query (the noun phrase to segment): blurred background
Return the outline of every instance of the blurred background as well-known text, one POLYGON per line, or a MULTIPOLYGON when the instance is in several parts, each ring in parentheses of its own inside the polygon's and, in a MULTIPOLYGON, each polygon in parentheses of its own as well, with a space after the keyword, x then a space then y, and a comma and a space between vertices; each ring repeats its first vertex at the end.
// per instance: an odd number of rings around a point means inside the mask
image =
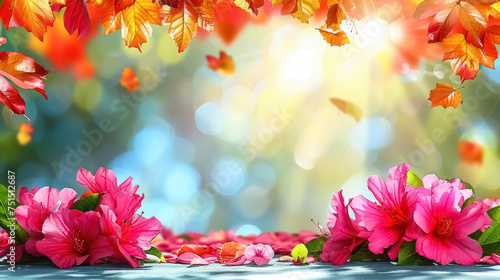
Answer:
POLYGON ((351 44, 343 47, 330 47, 315 28, 323 24, 317 17, 307 26, 290 17, 277 16, 246 24, 235 41, 228 45, 218 36, 201 33, 184 53, 179 54, 165 27, 154 27, 153 36, 140 52, 126 47, 119 32, 103 37, 102 27, 95 23, 90 38, 79 40, 68 36, 59 18, 41 43, 20 27, 0 32, 9 42, 2 46, 2 51, 18 51, 30 55, 51 72, 46 81, 47 101, 34 91, 21 90, 34 131, 30 142, 21 146, 16 139, 20 126, 28 121, 23 117, 14 115, 3 105, 0 126, 0 174, 7 180, 7 169, 16 172, 18 186, 72 187, 80 193, 86 192, 76 181, 77 170, 82 167, 94 173, 100 166, 114 170, 120 183, 131 175, 146 197, 142 208, 146 217, 155 216, 166 226, 177 232, 235 229, 238 234, 313 229, 311 218, 325 225, 332 194, 343 187, 346 198, 362 194, 371 197, 366 187, 368 176, 378 174, 385 178, 390 167, 406 161, 419 176, 434 172, 443 179, 459 177, 475 186, 478 198, 500 198, 498 169, 500 165, 498 141, 500 136, 500 70, 482 69, 475 80, 465 82, 462 90, 463 103, 456 108, 431 107, 428 97, 436 82, 460 86, 460 79, 451 72, 449 62, 441 62, 442 50, 437 46, 420 46, 412 40, 426 35, 427 25, 406 21, 386 22, 365 20, 357 23, 358 35, 350 31, 351 44), (218 56, 221 49, 234 58, 235 72, 231 77, 208 69, 206 55, 218 56), (356 104, 363 112, 359 122, 330 103, 332 96, 356 104), (130 93, 119 84, 124 67, 132 68, 141 83, 139 89, 130 93), (465 141, 473 147, 458 148, 465 141), (474 154, 481 149, 481 160, 474 154))

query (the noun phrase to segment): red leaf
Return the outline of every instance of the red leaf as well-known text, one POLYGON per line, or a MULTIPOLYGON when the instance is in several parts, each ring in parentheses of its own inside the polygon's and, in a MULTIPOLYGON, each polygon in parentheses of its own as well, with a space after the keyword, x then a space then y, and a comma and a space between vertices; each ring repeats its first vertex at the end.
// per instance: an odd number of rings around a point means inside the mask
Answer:
POLYGON ((219 71, 221 74, 230 75, 234 74, 234 62, 233 58, 223 51, 221 50, 218 58, 211 56, 210 55, 206 56, 208 63, 208 68, 209 68, 215 71, 219 71))
POLYGON ((15 114, 25 114, 25 103, 19 94, 16 88, 13 87, 4 77, 0 76, 0 101, 15 114))
POLYGON ((24 54, 15 52, 0 52, 0 74, 8 78, 18 86, 25 89, 34 89, 39 92, 47 99, 44 89, 44 81, 49 71, 46 70, 41 66, 32 58, 24 54))
POLYGON ((69 35, 71 35, 78 30, 78 39, 85 37, 89 34, 91 26, 89 15, 83 0, 67 0, 66 5, 66 9, 64 13, 64 25, 69 35))

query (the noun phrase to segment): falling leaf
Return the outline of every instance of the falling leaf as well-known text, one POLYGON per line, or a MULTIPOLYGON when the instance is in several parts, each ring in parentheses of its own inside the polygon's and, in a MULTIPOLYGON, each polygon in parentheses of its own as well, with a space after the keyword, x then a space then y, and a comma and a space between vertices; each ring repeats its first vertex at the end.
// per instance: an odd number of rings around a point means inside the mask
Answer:
POLYGON ((483 161, 483 146, 475 142, 465 141, 459 141, 458 144, 458 151, 461 161, 462 161, 469 164, 473 164, 477 163, 477 164, 481 165, 483 161))
POLYGON ((177 44, 179 53, 184 51, 196 35, 197 27, 200 27, 210 32, 213 30, 214 18, 214 5, 212 0, 200 0, 196 1, 182 0, 159 0, 159 4, 163 6, 161 9, 161 15, 164 24, 169 26, 169 32, 170 36, 177 44))
POLYGON ((110 34, 120 29, 122 37, 128 47, 134 47, 141 51, 141 46, 149 40, 152 34, 152 28, 150 24, 161 25, 160 6, 155 1, 149 0, 136 0, 133 4, 118 12, 116 12, 116 7, 114 1, 106 2, 103 7, 101 22, 105 30, 105 35, 110 34))
POLYGON ((330 98, 330 101, 340 110, 345 113, 350 115, 358 122, 360 122, 363 113, 362 112, 361 108, 355 104, 351 102, 347 101, 337 98, 330 98))
POLYGON ((346 33, 337 26, 334 27, 337 29, 331 29, 326 27, 326 24, 319 28, 319 31, 323 37, 323 39, 327 42, 332 46, 342 46, 351 42, 346 34, 346 33))
POLYGON ((222 263, 226 263, 240 258, 241 257, 245 254, 245 247, 243 247, 240 243, 234 242, 227 242, 222 245, 220 253, 220 259, 222 263))
POLYGON ((139 81, 135 74, 131 68, 124 68, 124 70, 121 77, 120 82, 123 87, 127 88, 129 92, 133 91, 139 88, 139 81))
POLYGON ((52 26, 55 19, 48 0, 3 0, 3 3, 0 9, 0 16, 6 29, 13 27, 21 26, 30 32, 42 42, 48 26, 52 26))
POLYGON ((31 134, 34 133, 34 130, 31 124, 27 123, 29 124, 21 124, 19 131, 17 135, 17 139, 18 143, 22 146, 27 145, 32 139, 31 134))
POLYGON ((435 89, 431 90, 429 99, 432 104, 431 108, 442 105, 445 109, 451 106, 455 108, 462 103, 461 93, 453 88, 450 84, 443 84, 437 83, 435 89))
POLYGON ((33 59, 25 54, 14 52, 0 52, 0 79, 0 101, 6 105, 14 114, 25 114, 25 103, 19 94, 18 90, 11 85, 5 78, 7 78, 20 87, 26 89, 34 89, 42 94, 46 99, 47 97, 44 90, 44 81, 49 71, 46 70, 33 59))
POLYGON ((219 71, 219 73, 227 75, 231 75, 234 74, 234 68, 235 70, 234 62, 233 58, 225 53, 225 52, 221 50, 219 56, 219 58, 209 55, 206 56, 208 63, 208 68, 209 68, 215 71, 219 71))

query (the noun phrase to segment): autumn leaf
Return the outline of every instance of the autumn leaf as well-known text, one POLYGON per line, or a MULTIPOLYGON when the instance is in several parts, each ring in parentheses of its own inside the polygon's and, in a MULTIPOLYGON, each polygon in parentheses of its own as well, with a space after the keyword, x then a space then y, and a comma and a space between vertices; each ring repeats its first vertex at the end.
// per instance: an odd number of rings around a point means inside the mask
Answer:
POLYGON ((424 0, 417 8, 414 14, 414 17, 423 19, 433 16, 435 16, 429 25, 428 34, 429 43, 440 42, 447 37, 459 22, 467 32, 467 36, 470 36, 472 44, 479 48, 483 48, 483 42, 487 25, 487 16, 481 11, 476 8, 473 4, 479 4, 480 2, 489 3, 494 3, 493 0, 471 0, 465 1, 443 0, 438 1, 434 0, 424 0))
POLYGON ((455 108, 462 103, 461 93, 448 84, 443 84, 437 83, 435 89, 431 90, 429 99, 432 103, 431 108, 438 106, 443 106, 445 109, 451 106, 455 108))
POLYGON ((326 26, 329 27, 333 25, 340 25, 345 18, 346 18, 346 14, 342 7, 338 4, 334 4, 328 9, 326 22, 326 26))
POLYGON ((355 104, 351 102, 347 101, 337 98, 330 98, 331 103, 335 105, 338 109, 345 113, 350 115, 358 122, 360 122, 363 113, 362 112, 361 108, 355 104))
POLYGON ((462 161, 469 164, 474 164, 476 163, 481 165, 483 161, 483 147, 479 144, 475 142, 467 141, 459 141, 457 146, 459 155, 461 160, 462 161))
POLYGON ((43 37, 47 30, 47 26, 52 26, 55 19, 48 0, 3 0, 3 3, 0 9, 0 17, 2 20, 4 25, 7 30, 11 27, 21 26, 30 32, 41 41, 43 41, 43 37))
MULTIPOLYGON (((228 45, 232 43, 235 39, 241 32, 246 25, 251 21, 252 15, 247 12, 236 6, 234 2, 230 2, 223 0, 219 0, 215 6, 214 13, 214 18, 217 18, 217 20, 214 24, 213 30, 220 38, 224 43, 228 45)), ((262 17, 262 12, 258 15, 262 17)))
POLYGON ((461 76, 461 81, 463 82, 468 79, 473 79, 476 77, 480 64, 484 65, 485 67, 494 68, 494 62, 498 56, 495 48, 488 45, 482 49, 475 46, 467 41, 464 34, 456 33, 444 39, 442 42, 444 49, 443 61, 452 59, 451 64, 454 73, 461 76))
POLYGON ((64 24, 67 31, 70 36, 76 31, 78 31, 78 39, 85 37, 89 34, 91 27, 91 23, 90 19, 84 0, 66 0, 66 9, 64 13, 64 24))
POLYGON ((259 12, 259 9, 264 6, 264 0, 234 0, 234 4, 244 10, 256 16, 259 12))
POLYGON ((338 25, 335 25, 332 27, 336 29, 328 28, 327 27, 325 23, 323 26, 322 26, 318 29, 321 34, 322 35, 324 40, 330 44, 332 46, 342 46, 350 43, 350 41, 348 37, 344 31, 340 29, 338 25))
POLYGON ((164 25, 169 25, 169 32, 170 36, 177 44, 179 53, 184 51, 195 36, 197 31, 197 27, 200 27, 210 32, 213 30, 214 18, 214 5, 212 0, 159 0, 159 4, 163 6, 161 9, 161 14, 164 25))
POLYGON ((31 124, 21 124, 20 128, 17 135, 17 139, 18 143, 22 146, 27 145, 31 140, 32 139, 31 134, 34 133, 34 130, 31 124))
POLYGON ((131 68, 124 68, 124 70, 122 73, 121 77, 120 82, 123 87, 127 88, 129 92, 133 91, 139 88, 139 81, 135 74, 131 68))
POLYGON ((219 56, 219 58, 209 55, 206 56, 208 63, 208 68, 209 68, 215 71, 219 71, 219 73, 226 75, 230 75, 234 74, 234 61, 232 57, 228 55, 223 51, 221 49, 219 56))
POLYGON ((44 90, 44 80, 49 72, 39 65, 35 60, 24 54, 15 52, 0 52, 0 79, 0 101, 6 105, 14 114, 25 114, 25 103, 16 88, 15 88, 4 78, 7 78, 20 87, 26 89, 34 89, 42 94, 46 99, 47 97, 44 90))
POLYGON ((135 0, 133 4, 118 12, 114 1, 107 2, 103 7, 103 14, 101 20, 101 22, 105 30, 105 35, 110 34, 120 29, 123 37, 127 46, 138 48, 141 52, 141 46, 149 40, 152 34, 152 29, 151 24, 161 25, 160 10, 160 6, 155 1, 147 0, 135 0))
POLYGON ((271 0, 273 6, 282 5, 281 12, 282 15, 286 15, 291 14, 295 18, 299 19, 302 23, 308 23, 308 21, 320 7, 320 1, 316 0, 271 0))

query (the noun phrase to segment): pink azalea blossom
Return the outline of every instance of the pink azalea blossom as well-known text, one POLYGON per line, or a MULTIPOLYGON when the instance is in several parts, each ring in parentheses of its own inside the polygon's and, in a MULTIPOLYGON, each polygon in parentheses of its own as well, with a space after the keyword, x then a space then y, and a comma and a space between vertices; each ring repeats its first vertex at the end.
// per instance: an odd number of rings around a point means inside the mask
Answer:
POLYGON ((368 230, 374 233, 368 238, 370 251, 376 254, 382 254, 385 249, 391 247, 388 254, 391 259, 396 259, 400 247, 404 241, 410 241, 416 238, 418 233, 418 228, 414 226, 413 219, 413 214, 417 197, 417 193, 413 186, 406 184, 409 168, 408 164, 404 163, 389 170, 390 175, 384 182, 380 176, 376 175, 370 177, 368 181, 368 188, 374 195, 379 204, 370 201, 361 195, 354 198, 351 204, 351 206, 357 216, 361 217, 363 224, 368 230))
POLYGON ((487 198, 483 200, 483 204, 484 202, 488 207, 488 209, 490 209, 500 205, 500 198, 499 198, 495 200, 489 199, 487 198))
POLYGON ((451 187, 446 181, 442 181, 430 191, 424 192, 419 192, 419 197, 414 214, 414 220, 421 230, 416 243, 416 251, 421 255, 427 258, 434 260, 443 265, 447 264, 453 261, 459 264, 468 265, 474 264, 480 260, 482 255, 482 249, 478 242, 468 237, 468 235, 478 230, 491 225, 492 221, 485 213, 487 209, 486 205, 481 202, 474 202, 461 211, 460 207, 464 204, 464 195, 461 189, 455 187, 451 187))
POLYGON ((246 247, 244 256, 248 261, 252 261, 256 263, 258 265, 264 265, 268 264, 270 260, 274 257, 274 252, 270 246, 268 245, 260 244, 256 244, 258 245, 250 245, 246 247))
POLYGON ((132 193, 136 192, 139 186, 131 183, 133 177, 130 177, 118 186, 116 177, 113 171, 105 169, 101 167, 96 173, 95 178, 91 173, 91 172, 82 168, 78 171, 77 178, 77 182, 82 185, 86 187, 93 193, 107 193, 113 195, 119 191, 123 191, 132 193))
POLYGON ((445 179, 440 179, 434 174, 430 174, 423 177, 422 181, 424 185, 424 188, 435 192, 438 191, 445 191, 449 188, 456 188, 460 193, 463 199, 462 203, 460 199, 456 200, 456 204, 454 205, 459 211, 461 207, 460 201, 463 205, 463 201, 464 201, 473 196, 473 192, 471 189, 467 189, 465 184, 463 184, 459 178, 456 178, 451 181, 443 180, 445 179))
POLYGON ((65 188, 60 191, 58 189, 46 187, 40 188, 35 188, 28 192, 26 187, 22 187, 19 191, 18 197, 21 205, 16 208, 15 213, 18 224, 28 232, 30 237, 25 245, 26 252, 34 256, 42 256, 42 254, 37 250, 36 243, 43 239, 44 235, 42 231, 42 227, 45 221, 50 214, 58 210, 71 207, 75 200, 77 194, 73 189, 65 188))
POLYGON ((99 242, 99 237, 100 229, 99 225, 100 217, 97 212, 91 211, 83 213, 77 210, 61 209, 51 215, 44 221, 43 228, 44 239, 36 243, 38 251, 50 259, 60 268, 68 268, 74 265, 79 265, 88 260, 91 266, 101 258, 111 255, 112 251, 101 242, 99 242), (99 254, 97 249, 100 249, 99 254))
POLYGON ((327 225, 331 233, 332 238, 325 242, 321 256, 322 262, 329 262, 335 265, 345 264, 348 260, 353 250, 368 238, 372 234, 363 227, 358 224, 358 221, 353 220, 349 217, 348 206, 351 202, 351 199, 346 207, 344 204, 344 198, 342 194, 342 190, 341 190, 334 194, 331 204, 333 211, 328 216, 328 221, 327 225))
MULTIPOLYGON (((113 253, 108 259, 113 262, 127 262, 134 267, 138 266, 137 259, 146 259, 144 251, 150 248, 151 241, 160 233, 162 226, 160 222, 154 217, 147 219, 125 209, 119 208, 125 212, 117 211, 119 218, 108 205, 101 205, 100 207, 103 214, 101 221, 101 228, 105 236, 100 237, 100 242, 107 244, 106 246, 113 249, 113 253)), ((123 205, 128 205, 127 201, 123 201, 123 205)))

